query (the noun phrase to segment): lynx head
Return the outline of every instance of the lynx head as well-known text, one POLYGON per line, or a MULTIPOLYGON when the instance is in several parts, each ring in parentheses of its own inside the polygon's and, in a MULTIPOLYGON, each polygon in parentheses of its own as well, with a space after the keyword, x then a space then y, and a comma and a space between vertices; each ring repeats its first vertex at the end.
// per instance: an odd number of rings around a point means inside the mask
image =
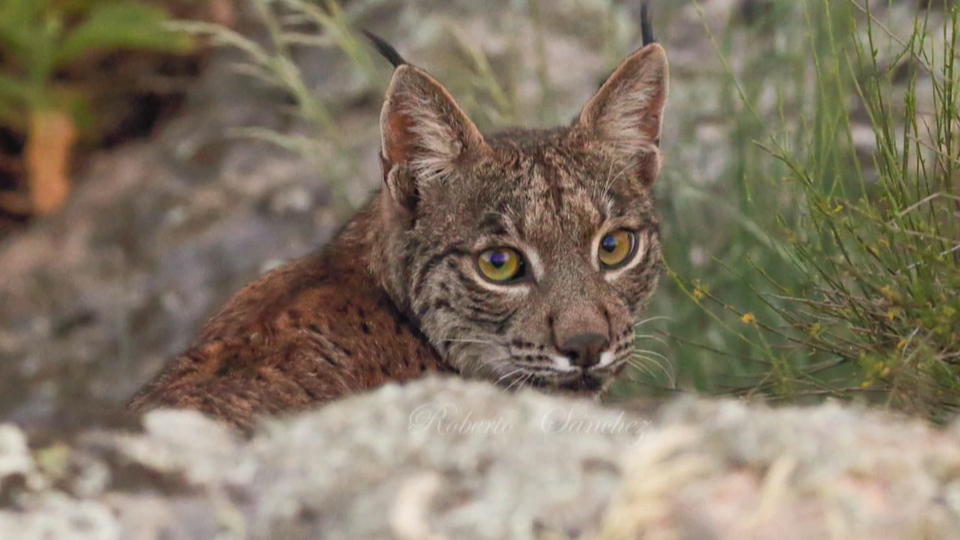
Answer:
POLYGON ((403 63, 395 70, 381 114, 383 176, 385 184, 374 208, 379 221, 373 269, 397 304, 415 318, 425 336, 445 359, 464 375, 489 379, 505 386, 525 384, 579 391, 597 391, 623 369, 633 355, 634 327, 657 284, 661 251, 651 189, 660 168, 659 135, 668 82, 668 68, 664 48, 652 42, 624 60, 570 126, 547 130, 514 129, 483 136, 442 85, 421 69, 403 63))

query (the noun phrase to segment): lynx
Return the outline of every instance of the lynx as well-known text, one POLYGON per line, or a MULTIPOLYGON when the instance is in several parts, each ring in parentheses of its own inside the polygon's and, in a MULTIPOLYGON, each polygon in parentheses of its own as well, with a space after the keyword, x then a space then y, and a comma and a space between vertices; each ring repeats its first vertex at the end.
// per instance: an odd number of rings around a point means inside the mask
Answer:
POLYGON ((202 329, 194 345, 171 363, 128 403, 133 412, 159 407, 194 408, 248 431, 258 416, 305 408, 392 381, 404 381, 439 371, 488 380, 507 389, 523 386, 591 394, 599 392, 628 365, 634 348, 634 328, 658 282, 661 250, 651 191, 661 165, 659 139, 668 83, 668 66, 664 49, 652 39, 644 9, 643 47, 622 61, 569 126, 550 129, 513 129, 482 135, 442 85, 423 70, 408 63, 381 40, 376 45, 396 65, 380 116, 383 187, 331 242, 316 253, 276 269, 239 291, 202 329))

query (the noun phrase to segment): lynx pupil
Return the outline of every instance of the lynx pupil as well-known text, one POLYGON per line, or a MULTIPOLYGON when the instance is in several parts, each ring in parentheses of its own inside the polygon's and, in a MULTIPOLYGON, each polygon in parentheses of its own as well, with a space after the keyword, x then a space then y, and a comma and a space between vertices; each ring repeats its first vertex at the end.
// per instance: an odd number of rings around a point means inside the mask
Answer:
POLYGON ((602 266, 607 269, 612 269, 621 267, 626 263, 634 252, 636 244, 636 238, 633 232, 625 229, 622 229, 603 235, 599 244, 599 250, 598 257, 602 266))
POLYGON ((483 252, 478 259, 479 270, 486 279, 495 282, 505 282, 513 280, 521 276, 523 272, 523 263, 520 254, 511 248, 495 248, 483 252))
POLYGON ((615 252, 617 248, 618 244, 617 239, 608 233, 603 239, 601 244, 604 251, 611 254, 615 252))

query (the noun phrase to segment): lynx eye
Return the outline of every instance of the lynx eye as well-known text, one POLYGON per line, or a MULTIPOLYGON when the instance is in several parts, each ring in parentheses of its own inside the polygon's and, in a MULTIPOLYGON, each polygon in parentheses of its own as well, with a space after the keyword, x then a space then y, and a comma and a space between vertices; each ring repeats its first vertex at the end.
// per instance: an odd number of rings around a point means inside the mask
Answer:
POLYGON ((598 257, 604 269, 612 269, 623 265, 634 252, 637 244, 636 238, 636 234, 632 231, 622 229, 605 234, 601 239, 598 251, 598 257))
POLYGON ((477 261, 480 272, 487 279, 493 282, 501 283, 513 280, 522 276, 524 271, 524 266, 522 257, 516 250, 509 248, 495 248, 484 251, 480 254, 477 261))

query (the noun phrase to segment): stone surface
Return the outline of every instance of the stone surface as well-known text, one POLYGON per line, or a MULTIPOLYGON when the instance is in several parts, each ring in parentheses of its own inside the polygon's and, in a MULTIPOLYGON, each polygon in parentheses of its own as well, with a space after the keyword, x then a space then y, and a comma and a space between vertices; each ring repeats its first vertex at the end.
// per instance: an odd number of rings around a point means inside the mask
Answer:
POLYGON ((29 446, 18 427, 0 426, 0 538, 74 540, 244 538, 248 539, 377 538, 422 539, 591 539, 675 538, 732 540, 829 538, 946 539, 960 536, 960 429, 936 430, 916 420, 832 404, 811 408, 768 409, 731 401, 680 400, 648 415, 529 391, 509 395, 484 383, 432 378, 402 387, 393 385, 290 418, 266 420, 252 440, 241 440, 223 427, 190 411, 155 411, 144 418, 142 432, 95 429, 82 432, 68 442, 29 446))

